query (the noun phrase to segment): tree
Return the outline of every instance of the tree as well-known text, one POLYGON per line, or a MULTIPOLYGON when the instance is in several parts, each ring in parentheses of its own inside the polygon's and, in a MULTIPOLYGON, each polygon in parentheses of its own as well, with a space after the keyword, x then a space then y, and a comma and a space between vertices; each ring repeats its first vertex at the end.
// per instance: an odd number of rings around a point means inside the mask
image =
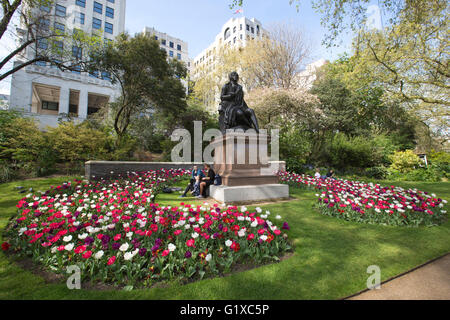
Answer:
POLYGON ((20 70, 32 64, 39 62, 48 62, 63 70, 85 70, 86 64, 82 53, 88 51, 88 49, 101 43, 101 39, 100 35, 89 36, 80 30, 69 30, 67 31, 50 26, 51 13, 54 6, 54 0, 1 0, 3 15, 0 21, 0 42, 4 43, 8 37, 20 40, 15 48, 6 56, 0 60, 0 81, 20 70), (20 27, 14 30, 14 16, 18 16, 21 22, 20 27), (15 61, 14 65, 9 68, 8 63, 15 61))
POLYGON ((358 53, 356 57, 355 73, 359 79, 366 78, 383 87, 391 98, 403 101, 410 108, 411 112, 417 114, 421 120, 435 126, 448 126, 448 117, 450 116, 449 55, 450 44, 449 40, 449 20, 446 14, 446 1, 432 1, 423 5, 420 17, 415 17, 411 13, 412 8, 401 13, 398 24, 379 30, 366 31, 362 34, 360 42, 355 44, 355 48, 358 53))
POLYGON ((287 24, 275 24, 264 34, 263 39, 258 41, 252 40, 243 50, 242 75, 247 85, 248 90, 257 87, 270 87, 288 89, 296 87, 299 75, 305 65, 305 61, 309 58, 310 52, 310 45, 309 41, 301 30, 287 24))
POLYGON ((92 52, 90 68, 92 71, 97 70, 110 73, 112 77, 112 82, 119 85, 122 95, 114 102, 110 104, 110 109, 114 122, 113 126, 120 140, 125 134, 133 117, 148 113, 159 113, 172 122, 177 120, 179 115, 186 109, 185 89, 180 79, 186 76, 186 66, 177 60, 168 60, 166 52, 159 47, 159 43, 155 40, 142 34, 131 37, 126 34, 121 34, 112 44, 99 48, 92 52))

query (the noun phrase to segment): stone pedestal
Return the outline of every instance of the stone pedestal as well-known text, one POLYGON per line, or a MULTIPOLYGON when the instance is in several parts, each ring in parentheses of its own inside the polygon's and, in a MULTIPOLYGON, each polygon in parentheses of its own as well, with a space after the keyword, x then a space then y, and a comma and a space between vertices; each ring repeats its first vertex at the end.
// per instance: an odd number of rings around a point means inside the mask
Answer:
POLYGON ((226 186, 240 186, 253 185, 278 184, 278 178, 276 175, 277 168, 272 168, 268 161, 268 146, 269 140, 267 135, 247 134, 237 132, 233 132, 222 136, 214 141, 215 152, 214 165, 214 171, 222 177, 222 184, 226 186))
POLYGON ((269 163, 268 158, 268 145, 270 141, 267 135, 259 134, 260 135, 240 132, 232 132, 222 136, 214 141, 215 154, 214 163, 214 171, 222 177, 222 186, 210 186, 210 196, 219 201, 226 204, 241 204, 265 201, 270 201, 289 198, 289 186, 278 184, 278 178, 276 174, 279 169, 275 163, 269 163))
POLYGON ((289 186, 282 184, 265 184, 261 185, 252 185, 229 187, 224 185, 220 186, 210 185, 210 196, 216 200, 227 205, 248 204, 267 201, 284 200, 289 198, 289 186))

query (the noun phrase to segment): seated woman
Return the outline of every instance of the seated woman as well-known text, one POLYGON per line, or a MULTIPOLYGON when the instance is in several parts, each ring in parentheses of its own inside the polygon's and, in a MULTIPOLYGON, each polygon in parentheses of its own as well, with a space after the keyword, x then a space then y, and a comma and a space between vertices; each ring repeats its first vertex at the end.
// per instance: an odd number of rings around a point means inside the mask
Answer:
POLYGON ((206 177, 202 178, 200 184, 200 196, 199 194, 198 198, 206 198, 206 192, 208 189, 210 185, 214 184, 215 174, 215 173, 209 164, 205 164, 204 168, 207 172, 206 177))
POLYGON ((195 196, 199 195, 194 193, 195 189, 195 185, 198 181, 202 180, 200 179, 206 176, 204 174, 201 169, 200 171, 197 166, 193 166, 191 174, 191 176, 189 184, 186 188, 184 192, 180 197, 181 198, 186 197, 187 193, 190 191, 192 192, 194 196, 195 196))
POLYGON ((326 177, 327 178, 334 178, 334 170, 330 169, 327 174, 326 177))

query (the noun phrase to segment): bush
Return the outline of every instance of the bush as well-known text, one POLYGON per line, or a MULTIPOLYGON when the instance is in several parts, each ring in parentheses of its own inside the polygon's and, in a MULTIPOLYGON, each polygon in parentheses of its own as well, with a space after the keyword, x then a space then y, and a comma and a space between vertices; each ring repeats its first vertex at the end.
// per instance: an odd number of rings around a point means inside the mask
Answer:
POLYGON ((107 147, 108 149, 108 134, 102 131, 90 128, 87 123, 76 124, 70 121, 61 123, 57 128, 48 128, 48 135, 49 141, 52 146, 53 150, 57 155, 58 160, 64 162, 84 162, 90 160, 107 160, 108 156, 107 147))
POLYGON ((446 152, 437 152, 433 151, 429 156, 429 161, 432 167, 433 167, 441 173, 443 177, 447 177, 450 176, 450 153, 446 152))
POLYGON ((382 166, 379 166, 375 167, 367 168, 364 173, 365 176, 370 178, 381 179, 385 179, 388 174, 388 171, 386 167, 382 166))
POLYGON ((337 133, 328 143, 325 149, 325 157, 327 162, 333 167, 341 169, 349 168, 350 167, 365 168, 374 166, 377 162, 374 158, 374 145, 370 140, 363 136, 349 137, 341 133, 337 133))
POLYGON ((399 151, 394 153, 391 157, 392 164, 389 169, 393 172, 407 173, 419 167, 421 163, 421 161, 419 157, 411 150, 408 150, 404 151, 399 151))

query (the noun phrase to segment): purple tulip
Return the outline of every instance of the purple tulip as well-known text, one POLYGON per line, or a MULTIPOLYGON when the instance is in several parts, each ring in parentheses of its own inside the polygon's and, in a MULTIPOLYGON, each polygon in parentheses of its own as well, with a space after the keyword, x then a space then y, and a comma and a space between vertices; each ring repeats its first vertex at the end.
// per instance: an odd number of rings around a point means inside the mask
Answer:
POLYGON ((145 248, 141 248, 138 253, 140 253, 138 254, 142 257, 147 253, 147 249, 145 248))
POLYGON ((284 222, 282 228, 284 230, 290 230, 290 228, 287 222, 284 222))
POLYGON ((114 250, 118 250, 120 247, 121 246, 120 243, 114 243, 113 242, 112 247, 114 250))
POLYGON ((192 253, 189 251, 188 250, 185 254, 185 258, 191 258, 192 257, 192 253))

